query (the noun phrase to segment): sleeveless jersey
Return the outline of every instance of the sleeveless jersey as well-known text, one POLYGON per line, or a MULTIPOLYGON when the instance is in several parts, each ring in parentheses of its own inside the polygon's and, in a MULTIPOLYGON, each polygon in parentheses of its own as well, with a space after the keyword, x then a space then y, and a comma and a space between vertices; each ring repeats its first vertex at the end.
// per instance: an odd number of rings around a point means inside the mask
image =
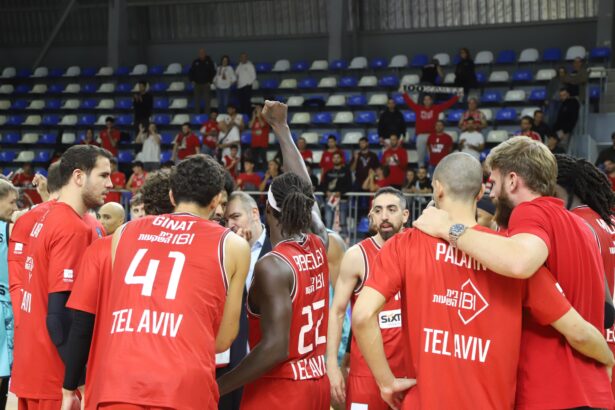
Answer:
POLYGON ((215 223, 190 214, 169 214, 147 217, 130 222, 125 227, 117 244, 107 298, 98 308, 97 320, 98 336, 96 352, 96 373, 106 375, 96 382, 96 403, 112 402, 135 403, 140 405, 195 410, 216 410, 219 396, 215 375, 215 342, 222 317, 228 284, 223 262, 225 238, 230 231, 215 223))
MULTIPOLYGON (((267 255, 272 255, 286 262, 292 270, 294 277, 294 284, 292 292, 292 313, 289 344, 289 355, 286 361, 280 364, 262 377, 269 378, 277 378, 299 380, 320 379, 326 375, 325 361, 324 357, 326 350, 326 336, 328 324, 329 290, 329 273, 324 244, 316 235, 308 234, 300 242, 294 241, 282 241, 267 255)), ((254 348, 261 340, 260 316, 252 312, 248 303, 249 335, 250 348, 254 348)))
MULTIPOLYGON (((383 340, 384 349, 388 362, 393 373, 397 377, 406 377, 406 373, 403 353, 405 350, 402 339, 401 324, 401 304, 400 295, 398 294, 385 303, 378 317, 383 340)), ((381 248, 373 238, 368 238, 356 244, 362 252, 365 273, 363 278, 354 291, 351 301, 352 308, 353 307, 364 285, 370 277, 371 271, 374 268, 376 259, 381 248)), ((367 377, 373 377, 371 372, 365 360, 353 335, 351 343, 350 362, 350 367, 349 374, 352 376, 367 377)))

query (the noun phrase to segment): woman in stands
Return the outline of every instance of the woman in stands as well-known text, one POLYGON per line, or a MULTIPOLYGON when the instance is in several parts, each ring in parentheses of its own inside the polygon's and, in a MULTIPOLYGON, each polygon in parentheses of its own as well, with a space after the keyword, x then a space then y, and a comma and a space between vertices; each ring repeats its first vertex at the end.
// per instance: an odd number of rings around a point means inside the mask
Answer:
POLYGON ((262 181, 259 188, 260 192, 264 192, 268 190, 271 183, 274 178, 281 174, 280 169, 280 164, 277 160, 273 159, 268 162, 268 168, 262 181))
POLYGON ((230 59, 226 54, 221 58, 220 66, 218 66, 214 80, 214 84, 216 88, 216 94, 218 102, 218 111, 222 113, 226 113, 229 100, 230 88, 236 80, 236 76, 234 71, 230 64, 230 59))
POLYGON ((469 89, 476 88, 477 84, 474 62, 471 57, 469 50, 466 48, 462 48, 459 53, 460 60, 457 64, 455 71, 455 86, 464 88, 464 95, 467 99, 469 89))
POLYGON ((136 159, 144 164, 144 169, 148 172, 156 170, 160 167, 161 137, 157 130, 155 123, 150 123, 147 129, 141 124, 139 124, 139 133, 136 139, 136 144, 142 144, 141 152, 137 155, 136 159))

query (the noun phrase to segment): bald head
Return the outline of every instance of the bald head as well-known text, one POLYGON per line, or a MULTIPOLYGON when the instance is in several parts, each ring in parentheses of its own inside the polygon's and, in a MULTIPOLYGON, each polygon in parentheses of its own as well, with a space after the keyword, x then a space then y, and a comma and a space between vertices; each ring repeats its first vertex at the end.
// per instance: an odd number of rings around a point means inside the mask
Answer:
POLYGON ((108 202, 101 207, 98 213, 101 223, 105 229, 107 235, 112 235, 118 227, 120 227, 125 221, 125 212, 123 207, 121 204, 114 202, 108 202))
POLYGON ((443 186, 445 194, 453 199, 461 201, 475 201, 477 196, 481 190, 483 174, 481 165, 478 160, 466 153, 457 152, 448 155, 440 161, 434 172, 433 180, 440 182, 443 186))

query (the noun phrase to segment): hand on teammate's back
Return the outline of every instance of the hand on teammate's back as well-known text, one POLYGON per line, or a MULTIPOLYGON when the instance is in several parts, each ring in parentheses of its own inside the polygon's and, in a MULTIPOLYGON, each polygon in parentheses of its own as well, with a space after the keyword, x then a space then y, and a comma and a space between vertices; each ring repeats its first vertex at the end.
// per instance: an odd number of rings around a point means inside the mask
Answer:
POLYGON ((437 208, 435 206, 424 209, 420 217, 413 222, 413 227, 414 227, 427 234, 436 237, 447 239, 448 237, 448 230, 452 224, 448 212, 437 208))
POLYGON ((266 100, 262 111, 262 115, 269 124, 273 127, 279 126, 283 126, 287 124, 287 115, 288 109, 287 105, 280 102, 274 101, 266 100))
POLYGON ((393 381, 392 386, 385 386, 381 387, 381 395, 383 399, 389 406, 395 410, 398 410, 401 406, 403 400, 409 389, 416 385, 416 379, 402 379, 398 378, 393 381))

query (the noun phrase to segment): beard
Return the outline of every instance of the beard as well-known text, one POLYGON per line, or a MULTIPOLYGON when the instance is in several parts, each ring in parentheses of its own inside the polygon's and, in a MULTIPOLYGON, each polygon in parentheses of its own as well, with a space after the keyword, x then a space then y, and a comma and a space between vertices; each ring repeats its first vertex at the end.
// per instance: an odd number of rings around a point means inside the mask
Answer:
POLYGON ((104 197, 109 192, 105 190, 104 195, 97 195, 94 190, 87 186, 86 186, 82 195, 83 202, 88 209, 94 209, 99 207, 104 204, 104 197))
POLYGON ((506 193, 503 190, 498 197, 495 204, 496 206, 495 220, 498 226, 507 230, 509 222, 514 206, 512 202, 506 193))
POLYGON ((390 222, 382 222, 378 228, 378 232, 381 237, 386 241, 392 237, 400 231, 402 226, 401 224, 397 226, 390 222))

